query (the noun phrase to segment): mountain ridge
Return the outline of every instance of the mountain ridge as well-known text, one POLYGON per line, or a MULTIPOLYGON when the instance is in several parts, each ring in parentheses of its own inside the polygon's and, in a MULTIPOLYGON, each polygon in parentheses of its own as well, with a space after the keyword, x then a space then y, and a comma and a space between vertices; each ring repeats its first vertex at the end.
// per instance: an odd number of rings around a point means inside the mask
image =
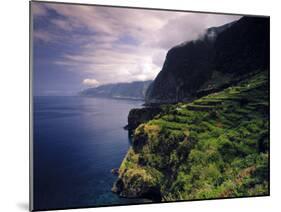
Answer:
POLYGON ((80 96, 89 97, 99 97, 110 98, 123 99, 144 100, 146 91, 148 87, 151 83, 152 81, 150 80, 146 80, 148 81, 135 81, 127 83, 115 83, 107 84, 92 88, 89 88, 84 90, 79 93, 80 96))

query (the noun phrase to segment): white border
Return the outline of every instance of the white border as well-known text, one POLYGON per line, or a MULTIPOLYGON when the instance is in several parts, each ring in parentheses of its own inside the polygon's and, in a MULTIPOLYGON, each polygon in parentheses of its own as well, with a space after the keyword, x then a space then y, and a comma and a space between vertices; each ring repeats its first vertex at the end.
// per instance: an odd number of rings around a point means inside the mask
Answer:
MULTIPOLYGON (((1 78, 0 88, 1 96, 1 106, 0 115, 1 125, 0 140, 1 144, 0 153, 0 165, 1 169, 0 176, 0 194, 1 200, 0 211, 27 211, 28 203, 28 169, 29 105, 29 72, 28 68, 29 62, 29 13, 28 8, 29 2, 26 0, 12 0, 1 2, 1 19, 0 17, 1 35, 0 39, 1 45, 1 78)), ((209 210, 235 212, 240 210, 259 211, 275 211, 279 208, 280 196, 280 160, 281 142, 279 130, 281 117, 280 116, 280 78, 281 74, 280 57, 280 41, 281 37, 280 28, 280 8, 277 1, 263 0, 248 1, 242 0, 229 1, 221 0, 198 0, 194 1, 182 0, 163 0, 159 1, 143 0, 71 0, 71 2, 114 5, 171 9, 235 13, 263 15, 271 15, 271 142, 271 196, 267 197, 190 202, 131 206, 98 208, 90 209, 77 209, 68 211, 92 211, 96 210, 105 212, 114 210, 122 212, 152 210, 158 210, 169 211, 173 210, 186 211, 205 211, 209 210)))

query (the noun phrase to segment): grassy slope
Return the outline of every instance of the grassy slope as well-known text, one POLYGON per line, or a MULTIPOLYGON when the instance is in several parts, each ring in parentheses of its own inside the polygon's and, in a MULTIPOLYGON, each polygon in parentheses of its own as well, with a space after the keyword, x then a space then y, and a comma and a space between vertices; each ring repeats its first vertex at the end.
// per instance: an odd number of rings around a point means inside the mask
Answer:
POLYGON ((179 103, 175 105, 163 106, 165 112, 145 124, 140 125, 136 130, 133 137, 133 145, 121 165, 119 177, 123 182, 123 196, 132 191, 141 195, 145 195, 145 190, 143 193, 138 191, 145 189, 159 190, 162 201, 226 197, 261 195, 268 195, 268 138, 269 134, 268 123, 268 85, 267 72, 261 72, 251 78, 217 93, 206 96, 191 103, 179 103))

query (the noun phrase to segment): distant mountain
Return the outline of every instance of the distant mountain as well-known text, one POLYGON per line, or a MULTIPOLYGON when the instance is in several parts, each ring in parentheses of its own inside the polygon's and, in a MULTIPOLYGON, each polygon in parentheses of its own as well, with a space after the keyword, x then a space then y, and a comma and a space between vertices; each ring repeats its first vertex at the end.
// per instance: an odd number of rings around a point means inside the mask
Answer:
POLYGON ((123 99, 129 99, 144 100, 145 94, 148 88, 152 81, 134 81, 136 82, 126 83, 107 84, 92 88, 86 89, 79 93, 81 96, 94 97, 116 98, 123 99))
POLYGON ((214 27, 207 29, 205 35, 197 40, 184 43, 174 47, 168 51, 164 64, 161 71, 148 89, 145 100, 147 104, 175 103, 180 101, 187 102, 198 98, 197 94, 203 90, 214 90, 233 80, 237 81, 237 78, 258 70, 264 70, 269 68, 269 19, 256 17, 243 17, 237 21, 218 27, 214 27))

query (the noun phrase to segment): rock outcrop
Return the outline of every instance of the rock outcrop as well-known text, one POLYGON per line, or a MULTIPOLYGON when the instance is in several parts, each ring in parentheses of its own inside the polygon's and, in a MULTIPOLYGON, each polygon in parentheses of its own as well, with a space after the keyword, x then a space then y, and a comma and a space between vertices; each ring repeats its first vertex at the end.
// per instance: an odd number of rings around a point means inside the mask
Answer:
POLYGON ((130 110, 128 117, 128 124, 125 128, 129 130, 133 130, 137 128, 140 124, 144 123, 150 120, 157 115, 161 113, 162 109, 159 107, 146 107, 142 108, 134 109, 130 110))
POLYGON ((116 192, 119 196, 129 198, 149 198, 155 201, 159 201, 161 200, 159 180, 156 179, 152 169, 150 170, 139 167, 135 167, 134 169, 128 169, 129 165, 136 166, 133 156, 134 152, 130 149, 127 154, 119 170, 119 177, 115 182, 112 188, 112 192, 116 192))

